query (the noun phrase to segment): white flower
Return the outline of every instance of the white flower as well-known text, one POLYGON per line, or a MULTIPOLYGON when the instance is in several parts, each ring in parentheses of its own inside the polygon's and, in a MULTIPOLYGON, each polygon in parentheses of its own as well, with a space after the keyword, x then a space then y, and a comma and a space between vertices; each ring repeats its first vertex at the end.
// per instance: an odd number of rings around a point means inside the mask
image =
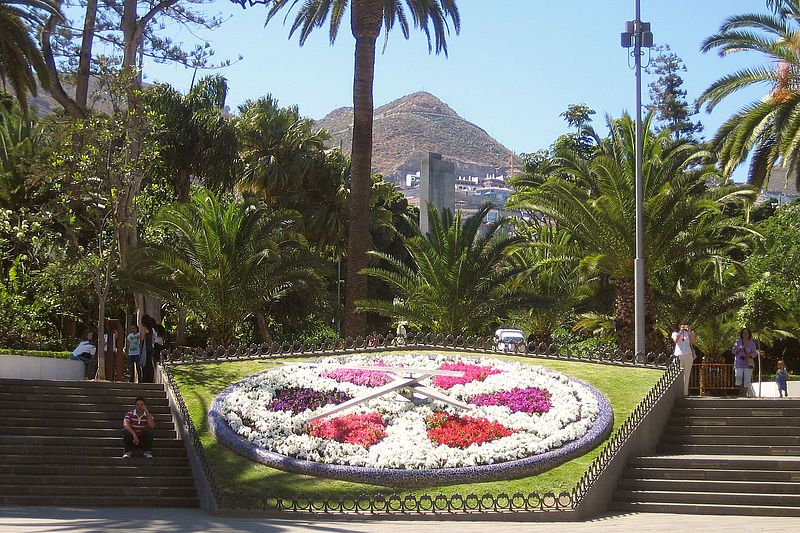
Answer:
POLYGON ((447 354, 360 354, 323 359, 315 364, 288 364, 256 375, 227 395, 221 403, 221 414, 232 430, 257 446, 295 458, 334 464, 380 468, 431 469, 483 465, 524 458, 557 448, 584 435, 592 426, 600 411, 598 401, 588 388, 564 375, 538 366, 491 358, 472 358, 447 354), (303 386, 322 391, 338 390, 355 397, 368 388, 348 383, 341 383, 321 375, 344 365, 385 365, 435 369, 447 362, 465 362, 500 369, 501 373, 488 376, 485 380, 456 385, 443 392, 464 402, 479 394, 489 394, 516 388, 536 387, 548 390, 551 396, 551 410, 541 414, 515 413, 505 406, 477 406, 467 413, 438 401, 420 405, 408 401, 395 392, 342 411, 337 416, 355 413, 380 412, 386 427, 386 438, 368 449, 361 446, 311 436, 304 428, 305 420, 327 407, 296 414, 287 411, 273 411, 268 407, 278 389, 303 386), (515 431, 509 436, 461 449, 438 444, 428 439, 426 419, 438 411, 485 418, 515 431))

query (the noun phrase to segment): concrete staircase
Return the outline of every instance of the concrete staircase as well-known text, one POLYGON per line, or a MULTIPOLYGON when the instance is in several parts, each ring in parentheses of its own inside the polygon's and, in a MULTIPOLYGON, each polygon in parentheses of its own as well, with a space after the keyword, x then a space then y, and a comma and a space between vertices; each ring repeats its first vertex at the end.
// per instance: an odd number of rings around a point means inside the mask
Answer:
POLYGON ((0 505, 94 506, 196 507, 198 503, 194 483, 183 442, 177 438, 163 385, 96 382, 0 379, 0 505), (123 460, 121 431, 123 415, 131 409, 137 396, 144 396, 156 421, 154 459, 145 459, 139 454, 123 460))
POLYGON ((800 516, 800 399, 742 399, 686 398, 676 404, 667 428, 661 439, 657 455, 636 457, 629 461, 613 497, 611 510, 648 512, 770 516, 800 516))

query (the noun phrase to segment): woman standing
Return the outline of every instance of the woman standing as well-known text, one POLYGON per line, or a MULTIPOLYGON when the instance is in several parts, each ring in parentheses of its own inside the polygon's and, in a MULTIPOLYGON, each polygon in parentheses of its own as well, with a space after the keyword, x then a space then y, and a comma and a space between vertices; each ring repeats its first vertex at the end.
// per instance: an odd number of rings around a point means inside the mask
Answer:
POLYGON ((687 321, 681 321, 678 326, 677 330, 673 332, 671 336, 674 343, 675 343, 674 356, 680 360, 684 376, 684 395, 688 397, 689 391, 689 385, 694 358, 694 351, 692 347, 696 337, 687 321))
POLYGON ((743 328, 740 332, 740 337, 735 343, 732 349, 734 357, 735 384, 739 386, 739 396, 745 396, 751 384, 755 358, 757 355, 757 346, 752 337, 751 331, 747 328, 743 328))

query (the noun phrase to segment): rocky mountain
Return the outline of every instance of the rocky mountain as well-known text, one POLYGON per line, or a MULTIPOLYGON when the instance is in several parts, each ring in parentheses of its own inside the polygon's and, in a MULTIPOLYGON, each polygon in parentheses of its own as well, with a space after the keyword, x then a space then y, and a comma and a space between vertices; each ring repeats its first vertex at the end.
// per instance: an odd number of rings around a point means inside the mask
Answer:
MULTIPOLYGON (((373 171, 381 173, 386 180, 401 184, 407 175, 420 171, 422 157, 428 152, 440 153, 444 158, 455 163, 456 175, 484 176, 489 173, 509 174, 512 152, 494 139, 483 129, 463 118, 446 104, 428 92, 418 92, 403 97, 376 109, 374 113, 373 148, 373 171)), ((350 154, 353 118, 353 108, 338 108, 317 122, 316 126, 328 129, 332 137, 331 146, 341 146, 346 154, 350 154)), ((515 166, 519 169, 519 160, 515 160, 515 166)))

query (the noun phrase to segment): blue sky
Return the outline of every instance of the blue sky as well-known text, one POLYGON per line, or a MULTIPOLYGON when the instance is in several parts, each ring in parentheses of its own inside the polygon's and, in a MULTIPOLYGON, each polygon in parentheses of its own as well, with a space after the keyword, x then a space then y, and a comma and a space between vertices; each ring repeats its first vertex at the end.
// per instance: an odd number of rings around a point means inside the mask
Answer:
MULTIPOLYGON (((625 21, 633 18, 633 0, 460 0, 462 32, 449 38, 449 57, 429 55, 423 34, 416 32, 408 42, 397 32, 391 33, 386 51, 377 57, 374 93, 376 106, 420 89, 431 92, 512 150, 528 153, 547 146, 567 128, 559 115, 569 104, 583 102, 597 110, 596 123, 607 113, 617 115, 634 107, 634 78, 625 49, 620 47, 619 36, 625 21)), ((352 105, 353 42, 348 23, 342 28, 336 44, 330 47, 326 30, 319 31, 301 48, 289 35, 281 16, 264 26, 266 11, 263 5, 245 9, 222 0, 206 6, 208 13, 219 12, 231 18, 219 29, 206 33, 176 30, 174 39, 189 44, 199 37, 208 41, 216 52, 215 59, 244 57, 241 61, 220 71, 229 79, 231 107, 270 92, 283 105, 298 105, 303 114, 318 119, 337 107, 352 105)), ((651 22, 656 44, 668 44, 684 61, 688 70, 683 76, 690 100, 721 75, 758 61, 759 57, 719 57, 716 53, 700 54, 699 42, 716 31, 726 16, 767 10, 761 0, 642 0, 642 19, 651 22)), ((751 100, 761 98, 768 89, 744 93, 717 108, 712 115, 701 114, 708 138, 731 113, 751 100)), ((186 91, 192 74, 181 67, 145 63, 147 81, 166 81, 186 91)))

